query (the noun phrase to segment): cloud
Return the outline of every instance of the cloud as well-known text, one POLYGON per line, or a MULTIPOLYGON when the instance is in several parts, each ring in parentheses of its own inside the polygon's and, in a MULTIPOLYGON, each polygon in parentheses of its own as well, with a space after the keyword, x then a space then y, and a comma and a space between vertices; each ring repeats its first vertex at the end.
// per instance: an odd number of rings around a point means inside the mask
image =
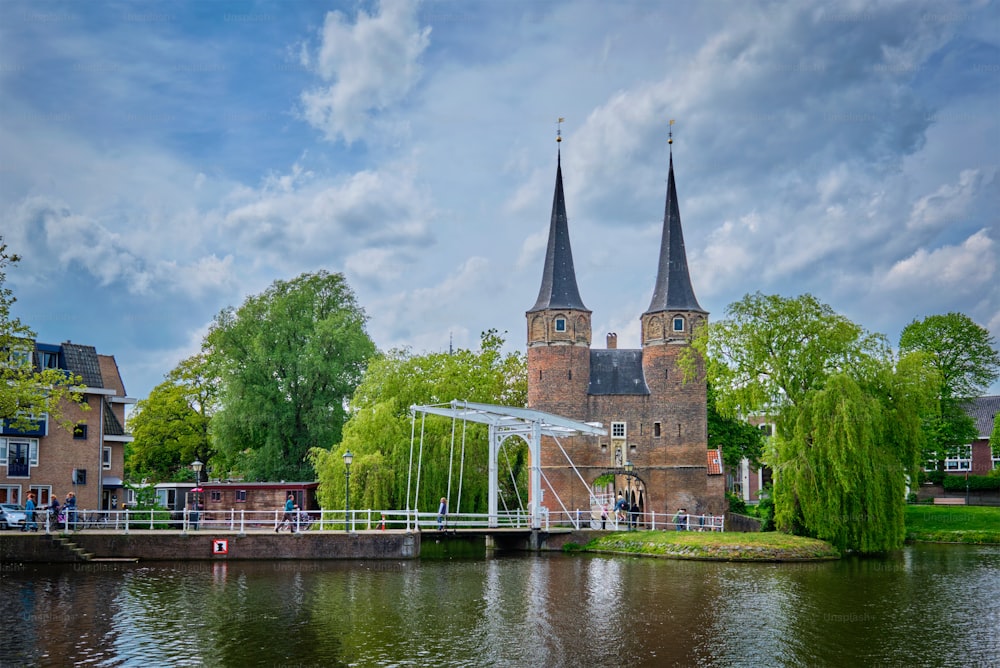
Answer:
POLYGON ((996 243, 985 230, 980 230, 957 246, 946 246, 930 251, 920 248, 909 257, 894 264, 882 279, 884 287, 891 290, 909 290, 916 289, 925 294, 944 291, 948 294, 975 292, 986 286, 996 295, 997 289, 998 250, 996 243))
POLYGON ((121 288, 131 295, 148 295, 156 291, 191 297, 198 297, 232 288, 234 279, 231 257, 220 259, 213 255, 192 258, 187 262, 161 260, 136 250, 128 237, 117 232, 102 222, 87 215, 76 213, 66 204, 50 198, 31 196, 19 203, 7 218, 8 228, 5 233, 23 256, 25 272, 18 272, 21 285, 37 284, 59 274, 82 272, 93 279, 96 286, 121 288))
POLYGON ((932 194, 919 199, 914 205, 907 223, 907 228, 920 230, 927 229, 935 230, 954 223, 963 217, 970 208, 984 181, 984 174, 978 169, 962 170, 957 184, 945 184, 932 194))
MULTIPOLYGON (((242 255, 255 257, 257 264, 287 269, 304 265, 335 266, 346 261, 357 269, 362 258, 406 258, 405 250, 425 247, 434 241, 429 225, 435 214, 414 180, 414 173, 404 161, 385 165, 381 171, 367 170, 339 176, 317 177, 295 164, 289 174, 270 174, 258 189, 239 188, 232 193, 232 206, 223 214, 225 235, 242 255)), ((370 280, 378 274, 366 269, 359 273, 370 280)))
POLYGON ((327 13, 317 54, 303 53, 303 63, 321 77, 329 85, 315 87, 301 95, 303 117, 332 141, 342 138, 349 144, 363 136, 371 121, 381 112, 404 99, 419 79, 421 71, 418 60, 429 44, 430 27, 421 28, 416 21, 417 3, 403 0, 380 0, 377 12, 371 15, 360 9, 353 25, 339 10, 327 13))

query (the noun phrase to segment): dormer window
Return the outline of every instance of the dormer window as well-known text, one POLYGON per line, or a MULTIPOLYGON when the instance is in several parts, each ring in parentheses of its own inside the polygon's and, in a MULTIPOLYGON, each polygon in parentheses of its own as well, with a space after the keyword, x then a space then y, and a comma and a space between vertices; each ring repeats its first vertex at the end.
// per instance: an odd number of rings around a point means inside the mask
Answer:
POLYGON ((555 319, 554 323, 556 332, 566 332, 566 318, 560 317, 555 319))
POLYGON ((673 317, 673 332, 683 332, 685 328, 685 321, 683 317, 673 317))

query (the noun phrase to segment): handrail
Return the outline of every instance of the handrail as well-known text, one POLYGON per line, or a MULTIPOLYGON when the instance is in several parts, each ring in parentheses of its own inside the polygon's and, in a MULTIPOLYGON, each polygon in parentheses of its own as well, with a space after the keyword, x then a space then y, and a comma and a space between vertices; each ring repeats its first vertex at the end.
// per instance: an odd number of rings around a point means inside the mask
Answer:
MULTIPOLYGON (((440 516, 435 512, 366 509, 360 510, 324 510, 298 511, 290 523, 284 523, 284 510, 257 511, 242 509, 174 511, 138 508, 123 510, 101 510, 77 509, 74 518, 66 517, 64 522, 56 522, 48 512, 36 511, 35 522, 48 533, 56 532, 101 530, 127 533, 139 530, 178 530, 184 533, 214 530, 244 534, 250 531, 333 531, 346 532, 388 530, 531 529, 531 514, 525 510, 515 510, 492 515, 485 513, 456 513, 440 516)), ((620 520, 613 511, 603 521, 600 510, 551 511, 545 509, 542 529, 606 530, 621 531, 642 529, 658 530, 724 531, 724 516, 702 515, 686 515, 682 520, 665 513, 637 513, 620 520)))

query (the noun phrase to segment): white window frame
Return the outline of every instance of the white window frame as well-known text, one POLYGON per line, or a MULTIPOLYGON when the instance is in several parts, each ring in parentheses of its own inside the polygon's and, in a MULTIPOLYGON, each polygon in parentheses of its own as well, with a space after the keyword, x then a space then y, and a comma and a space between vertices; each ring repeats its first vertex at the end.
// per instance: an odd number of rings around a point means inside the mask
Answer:
POLYGON ((611 438, 616 439, 627 439, 627 422, 611 422, 611 438))
POLYGON ((672 332, 685 332, 686 322, 684 316, 674 316, 672 319, 672 332), (678 328, 678 322, 681 325, 678 328))
POLYGON ((108 446, 102 446, 102 470, 112 470, 112 447, 108 446))
POLYGON ((8 457, 7 442, 7 438, 0 437, 0 466, 6 466, 8 457))
POLYGON ((562 333, 567 331, 567 321, 565 317, 557 317, 554 321, 554 327, 556 332, 562 333))
POLYGON ((972 444, 963 446, 959 446, 959 455, 955 457, 950 457, 946 458, 944 467, 945 471, 960 472, 967 472, 972 470, 972 444), (962 456, 963 454, 968 456, 962 456))

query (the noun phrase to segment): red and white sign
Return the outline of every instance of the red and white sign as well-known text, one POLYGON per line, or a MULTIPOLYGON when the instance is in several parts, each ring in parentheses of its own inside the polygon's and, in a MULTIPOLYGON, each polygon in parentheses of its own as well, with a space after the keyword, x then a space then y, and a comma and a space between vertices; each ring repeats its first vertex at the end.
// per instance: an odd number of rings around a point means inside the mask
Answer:
POLYGON ((213 555, 228 555, 228 540, 224 539, 214 539, 213 542, 213 546, 212 551, 213 555))

